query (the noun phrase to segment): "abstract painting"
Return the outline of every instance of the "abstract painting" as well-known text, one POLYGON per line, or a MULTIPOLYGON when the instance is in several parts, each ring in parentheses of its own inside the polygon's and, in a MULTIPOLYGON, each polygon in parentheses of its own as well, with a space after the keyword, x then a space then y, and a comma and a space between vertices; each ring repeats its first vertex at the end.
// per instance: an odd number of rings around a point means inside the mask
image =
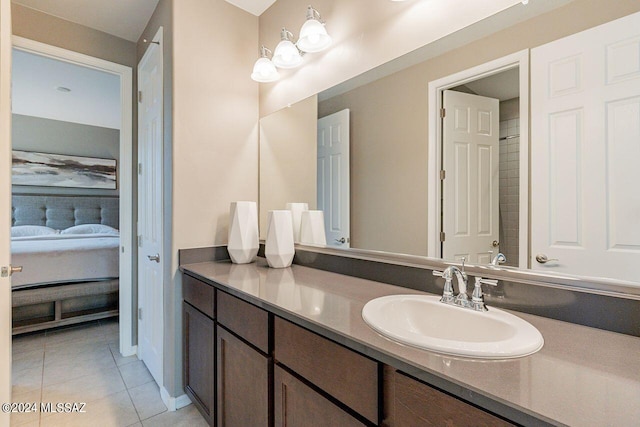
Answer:
POLYGON ((69 187, 100 189, 116 189, 116 160, 31 152, 13 150, 12 155, 12 185, 69 187))

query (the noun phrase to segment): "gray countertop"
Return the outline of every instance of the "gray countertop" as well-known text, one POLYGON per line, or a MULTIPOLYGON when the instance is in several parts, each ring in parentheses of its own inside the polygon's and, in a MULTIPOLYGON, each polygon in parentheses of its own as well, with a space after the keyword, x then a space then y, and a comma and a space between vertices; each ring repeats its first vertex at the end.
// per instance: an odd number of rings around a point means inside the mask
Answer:
MULTIPOLYGON (((540 424, 586 426, 640 426, 640 338, 577 325, 512 311, 538 328, 545 340, 544 348, 533 355, 516 359, 492 361, 467 359, 443 355, 398 344, 379 335, 364 323, 360 313, 366 302, 377 297, 395 294, 419 294, 423 292, 295 265, 285 269, 270 269, 263 258, 256 263, 237 265, 226 262, 210 262, 182 265, 181 269, 222 289, 309 329, 471 402, 524 425, 540 424)), ((610 313, 594 313, 594 315, 614 315, 610 313)))

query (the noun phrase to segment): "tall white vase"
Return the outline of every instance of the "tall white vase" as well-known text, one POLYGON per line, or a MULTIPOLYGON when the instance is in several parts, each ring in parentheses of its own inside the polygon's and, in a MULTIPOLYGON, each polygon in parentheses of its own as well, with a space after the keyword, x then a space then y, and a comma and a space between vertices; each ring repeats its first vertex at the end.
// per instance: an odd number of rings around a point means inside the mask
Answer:
POLYGON ((303 212, 308 210, 308 203, 286 203, 286 209, 292 211, 292 221, 294 238, 294 242, 296 243, 300 242, 301 216, 303 212))
POLYGON ((301 230, 300 243, 304 243, 318 245, 326 245, 326 237, 323 211, 319 210, 308 211, 302 212, 301 219, 301 230))
POLYGON ((259 247, 259 238, 258 225, 257 206, 256 202, 248 201, 239 201, 230 203, 230 222, 228 240, 228 251, 232 262, 239 264, 244 264, 252 262, 256 259, 259 247))
POLYGON ((291 210, 274 210, 268 212, 268 228, 265 246, 265 256, 270 267, 277 268, 284 268, 290 266, 295 253, 293 235, 291 210))

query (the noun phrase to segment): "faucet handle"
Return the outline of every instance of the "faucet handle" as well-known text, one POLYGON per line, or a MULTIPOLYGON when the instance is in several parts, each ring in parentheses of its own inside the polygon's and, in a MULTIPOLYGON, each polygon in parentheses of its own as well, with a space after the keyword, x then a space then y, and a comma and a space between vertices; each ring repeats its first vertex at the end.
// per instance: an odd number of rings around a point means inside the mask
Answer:
POLYGON ((498 280, 494 279, 485 279, 480 277, 476 277, 475 279, 476 281, 476 285, 478 286, 481 284, 485 284, 493 286, 497 286, 498 284, 498 280))
POLYGON ((474 310, 479 311, 486 311, 488 310, 484 303, 483 293, 482 290, 481 285, 484 284, 495 286, 498 284, 498 280, 490 279, 484 279, 480 277, 475 277, 475 282, 474 289, 472 295, 472 301, 471 305, 474 310))
POLYGON ((442 277, 443 277, 444 272, 435 270, 432 271, 433 276, 442 277))

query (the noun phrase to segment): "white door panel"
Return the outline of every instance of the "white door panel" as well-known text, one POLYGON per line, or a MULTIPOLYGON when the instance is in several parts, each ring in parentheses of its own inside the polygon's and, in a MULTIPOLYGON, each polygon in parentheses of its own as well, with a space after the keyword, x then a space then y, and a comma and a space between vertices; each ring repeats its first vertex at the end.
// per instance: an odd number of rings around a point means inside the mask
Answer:
MULTIPOLYGON (((10 268, 10 232, 11 220, 9 207, 11 203, 11 122, 11 33, 10 0, 0 0, 0 200, 4 200, 0 214, 0 267, 10 268)), ((11 403, 11 363, 12 353, 11 330, 12 326, 11 315, 11 276, 4 277, 0 276, 0 403, 11 403)), ((9 425, 11 415, 3 410, 0 414, 0 425, 9 425)))
POLYGON ((318 151, 317 158, 318 164, 317 171, 318 177, 317 181, 318 185, 317 196, 318 209, 324 212, 327 245, 345 248, 350 248, 350 186, 349 167, 350 163, 349 150, 349 110, 347 109, 322 118, 318 120, 318 151))
POLYGON ((485 264, 491 261, 491 251, 497 252, 500 248, 492 246, 499 238, 499 106, 498 100, 454 91, 444 91, 443 103, 446 113, 443 122, 443 168, 446 174, 443 184, 443 230, 446 236, 442 246, 442 257, 448 260, 459 260, 464 257, 469 262, 476 264, 485 264))
POLYGON ((637 161, 640 156, 640 14, 636 14, 615 21, 556 41, 532 50, 532 128, 531 188, 532 206, 532 269, 547 269, 565 273, 638 281, 634 266, 640 263, 640 193, 637 188, 640 177, 637 161), (536 260, 537 254, 557 261, 541 263, 536 260))
POLYGON ((163 202, 163 124, 162 38, 161 32, 154 37, 154 41, 159 41, 160 45, 151 43, 138 67, 139 87, 141 94, 139 101, 139 141, 138 156, 140 165, 138 179, 138 231, 139 239, 138 260, 139 278, 138 282, 139 330, 138 349, 140 358, 145 364, 156 381, 162 387, 163 357, 163 236, 162 222, 163 202))

